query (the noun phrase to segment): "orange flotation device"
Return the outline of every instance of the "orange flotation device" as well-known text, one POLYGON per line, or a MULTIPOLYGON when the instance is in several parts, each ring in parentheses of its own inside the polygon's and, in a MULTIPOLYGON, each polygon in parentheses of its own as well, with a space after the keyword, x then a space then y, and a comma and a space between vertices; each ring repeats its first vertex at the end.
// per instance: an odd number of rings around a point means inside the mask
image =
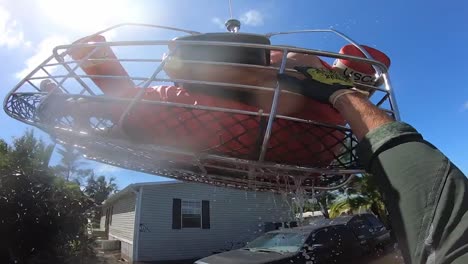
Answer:
MULTIPOLYGON (((74 48, 68 51, 74 60, 81 60, 85 59, 80 66, 80 67, 87 75, 104 76, 129 77, 128 73, 118 61, 116 56, 110 47, 106 46, 101 47, 96 47, 74 48)), ((116 96, 120 96, 120 93, 127 90, 135 88, 134 83, 129 79, 125 79, 98 77, 93 77, 92 80, 100 89, 105 95, 116 96)), ((76 41, 75 43, 101 43, 106 42, 105 36, 96 35, 95 36, 89 37, 76 41)))
MULTIPOLYGON (((375 75, 376 73, 374 68, 370 64, 364 63, 343 59, 336 59, 333 65, 333 70, 341 73, 345 76, 349 76, 354 82, 377 86, 382 84, 382 80, 377 80, 375 75)), ((382 63, 389 68, 391 62, 389 57, 384 53, 374 48, 363 45, 360 46, 376 60, 382 63)), ((367 57, 356 46, 349 44, 340 49, 340 53, 364 58, 367 57)))
MULTIPOLYGON (((239 158, 258 159, 258 153, 268 117, 238 114, 221 111, 206 110, 160 104, 150 104, 143 101, 152 101, 178 103, 189 105, 206 106, 269 113, 274 91, 251 92, 248 101, 208 93, 185 86, 159 86, 145 89, 142 103, 137 104, 125 119, 122 126, 129 139, 136 143, 147 143, 178 148, 196 152, 205 152, 225 155, 239 158)), ((267 161, 290 164, 326 166, 333 160, 345 135, 332 128, 314 126, 309 124, 277 118, 274 123, 266 157, 267 161)), ((120 79, 92 77, 92 81, 98 86, 105 95, 127 98, 133 98, 141 88, 135 87, 132 81, 126 78, 128 74, 119 62, 114 60, 106 61, 92 60, 106 58, 117 59, 110 47, 100 47, 90 55, 94 47, 72 49, 69 53, 74 60, 85 60, 81 67, 86 74, 98 76, 103 75, 125 77, 120 79)), ((165 71, 172 78, 225 82, 251 85, 276 86, 276 69, 266 70, 253 67, 240 68, 226 66, 220 67, 193 65, 184 65, 179 68, 166 67, 165 71), (245 76, 255 76, 252 78, 237 78, 240 73, 245 76)), ((282 92, 277 113, 308 120, 344 125, 345 121, 333 107, 296 94, 282 92)), ((74 102, 74 107, 63 107, 70 110, 62 110, 60 114, 80 115, 89 117, 99 115, 108 117, 116 124, 129 103, 118 103, 111 104, 74 102)), ((330 68, 330 66, 313 55, 289 54, 287 67, 306 64, 310 66, 330 68)), ((280 64, 282 52, 271 52, 269 64, 273 67, 280 64)), ((105 42, 104 36, 96 36, 84 39, 85 42, 105 42)), ((292 72, 296 76, 301 79, 302 76, 292 72)))

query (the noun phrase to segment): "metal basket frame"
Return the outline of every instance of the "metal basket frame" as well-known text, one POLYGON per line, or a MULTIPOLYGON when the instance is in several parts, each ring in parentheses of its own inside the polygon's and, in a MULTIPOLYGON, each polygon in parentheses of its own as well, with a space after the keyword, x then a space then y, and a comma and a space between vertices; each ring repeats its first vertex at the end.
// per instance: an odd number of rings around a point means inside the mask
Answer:
MULTIPOLYGON (((355 84, 369 90, 374 97, 379 96, 375 101, 377 106, 398 120, 400 117, 387 67, 374 59, 357 43, 342 33, 332 29, 321 29, 270 33, 263 35, 269 38, 280 35, 306 33, 331 33, 337 35, 363 52, 367 58, 363 58, 326 51, 291 47, 254 44, 199 41, 150 40, 146 41, 114 41, 102 43, 76 43, 68 45, 61 45, 54 48, 51 56, 38 66, 10 91, 4 101, 4 110, 11 117, 25 123, 36 127, 50 134, 58 143, 72 145, 76 147, 89 159, 125 168, 152 174, 185 180, 244 189, 281 191, 290 188, 296 178, 300 178, 304 189, 329 190, 339 188, 350 182, 354 175, 365 172, 356 162, 339 166, 312 167, 266 162, 265 159, 275 119, 281 119, 334 129, 341 132, 351 144, 346 151, 353 156, 356 141, 349 126, 324 123, 276 114, 282 89, 278 83, 274 89, 274 94, 270 113, 254 112, 241 110, 153 101, 142 99, 144 88, 140 90, 134 98, 98 97, 83 79, 95 77, 106 78, 125 78, 127 77, 82 75, 75 72, 99 47, 138 46, 151 46, 155 45, 166 46, 170 43, 180 45, 193 45, 238 46, 283 51, 281 67, 269 67, 281 73, 293 70, 285 68, 287 54, 291 52, 357 61, 367 63, 373 66, 377 75, 383 79, 383 87, 360 84, 355 84), (61 96, 66 100, 82 98, 89 100, 124 103, 128 105, 118 123, 111 126, 120 127, 128 114, 137 104, 153 104, 247 115, 268 119, 257 160, 243 159, 208 153, 191 153, 183 150, 163 146, 132 144, 124 140, 118 140, 74 130, 64 120, 54 125, 44 123, 36 116, 41 103, 49 98, 53 93, 43 93, 34 82, 45 79, 53 81, 62 92, 61 96), (95 47, 83 60, 71 60, 66 58, 69 48, 95 47), (64 84, 69 79, 73 79, 82 86, 78 93, 70 94, 64 84), (189 163, 178 166, 178 160, 161 160, 165 155, 172 158, 177 157, 191 158, 189 163), (60 66, 68 72, 63 75, 53 75, 46 68, 60 66), (37 91, 23 91, 25 85, 31 87, 37 91), (44 76, 36 77, 37 72, 43 72, 44 76)), ((159 64, 149 77, 131 76, 127 79, 140 82, 139 87, 147 88, 155 81, 204 84, 235 87, 250 90, 271 90, 273 88, 238 84, 162 78, 157 78, 166 63, 166 59, 115 59, 120 62, 130 61, 135 62, 153 62, 159 64)), ((156 25, 127 23, 114 26, 93 34, 89 37, 105 33, 118 28, 129 26, 148 27, 178 31, 194 35, 200 32, 156 25)), ((244 64, 213 62, 206 62, 210 64, 240 66, 247 67, 244 64)), ((95 129, 103 126, 103 120, 96 120, 95 129)), ((250 65, 248 67, 268 67, 262 66, 250 65)))

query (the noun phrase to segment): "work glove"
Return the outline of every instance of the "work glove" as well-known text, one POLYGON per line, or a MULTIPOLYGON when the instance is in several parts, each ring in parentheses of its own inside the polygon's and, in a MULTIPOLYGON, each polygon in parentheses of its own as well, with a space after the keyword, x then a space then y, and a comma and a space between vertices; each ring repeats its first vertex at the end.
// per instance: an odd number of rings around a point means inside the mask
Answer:
POLYGON ((285 74, 278 74, 278 79, 282 88, 282 89, 301 94, 309 98, 311 98, 324 103, 329 103, 334 105, 339 96, 349 93, 359 92, 362 93, 367 93, 353 88, 353 82, 348 78, 339 74, 339 73, 326 69, 320 69, 303 66, 297 66, 293 68, 303 74, 306 78, 302 80, 285 74))

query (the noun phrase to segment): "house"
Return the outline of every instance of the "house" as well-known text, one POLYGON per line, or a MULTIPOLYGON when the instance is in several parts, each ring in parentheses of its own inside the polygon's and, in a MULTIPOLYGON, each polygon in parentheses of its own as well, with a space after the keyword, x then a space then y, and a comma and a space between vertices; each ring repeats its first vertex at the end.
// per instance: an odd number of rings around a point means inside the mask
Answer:
POLYGON ((120 240, 121 256, 130 261, 164 261, 194 259, 210 255, 217 251, 228 250, 234 247, 239 247, 265 231, 264 226, 275 222, 290 222, 294 217, 287 202, 283 196, 270 192, 257 192, 218 187, 204 184, 186 183, 175 181, 143 183, 132 184, 105 201, 102 208, 101 228, 105 229, 110 240, 120 240))

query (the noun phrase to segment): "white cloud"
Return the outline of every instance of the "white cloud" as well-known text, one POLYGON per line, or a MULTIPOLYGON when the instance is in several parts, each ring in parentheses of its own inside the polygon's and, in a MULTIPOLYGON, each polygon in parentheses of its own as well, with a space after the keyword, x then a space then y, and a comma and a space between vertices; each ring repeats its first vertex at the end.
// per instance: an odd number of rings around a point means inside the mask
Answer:
POLYGON ((466 110, 464 111, 468 110, 468 101, 466 101, 463 106, 463 110, 466 110))
POLYGON ((250 10, 241 15, 240 20, 241 21, 243 25, 254 26, 262 26, 264 23, 264 17, 259 11, 255 10, 250 10))
POLYGON ((26 46, 30 46, 31 43, 24 40, 24 34, 17 20, 13 19, 8 11, 4 7, 0 6, 0 47, 14 48, 22 45, 26 46))
POLYGON ((41 15, 45 17, 50 23, 77 33, 84 34, 91 34, 116 24, 128 21, 137 22, 143 22, 141 17, 143 13, 147 13, 133 1, 127 0, 40 0, 36 0, 39 6, 41 15))
MULTIPOLYGON (((264 18, 263 14, 256 10, 252 9, 244 13, 240 16, 241 26, 262 26, 264 23, 264 18)), ((211 20, 212 23, 216 25, 221 29, 225 29, 225 21, 221 19, 218 17, 213 17, 211 20)))
POLYGON ((95 169, 95 173, 98 175, 103 175, 108 176, 106 175, 116 171, 120 169, 121 168, 110 165, 106 164, 101 164, 95 169))
MULTIPOLYGON (((33 55, 26 60, 24 68, 15 74, 15 77, 19 79, 23 78, 33 70, 41 63, 51 55, 52 55, 52 51, 54 47, 63 44, 68 44, 69 42, 65 37, 57 36, 51 36, 44 39, 38 44, 36 49, 33 55)), ((54 71, 51 66, 46 69, 50 72, 54 71)))
POLYGON ((223 22, 220 18, 216 17, 212 18, 211 22, 218 26, 221 29, 225 29, 225 22, 223 22))

